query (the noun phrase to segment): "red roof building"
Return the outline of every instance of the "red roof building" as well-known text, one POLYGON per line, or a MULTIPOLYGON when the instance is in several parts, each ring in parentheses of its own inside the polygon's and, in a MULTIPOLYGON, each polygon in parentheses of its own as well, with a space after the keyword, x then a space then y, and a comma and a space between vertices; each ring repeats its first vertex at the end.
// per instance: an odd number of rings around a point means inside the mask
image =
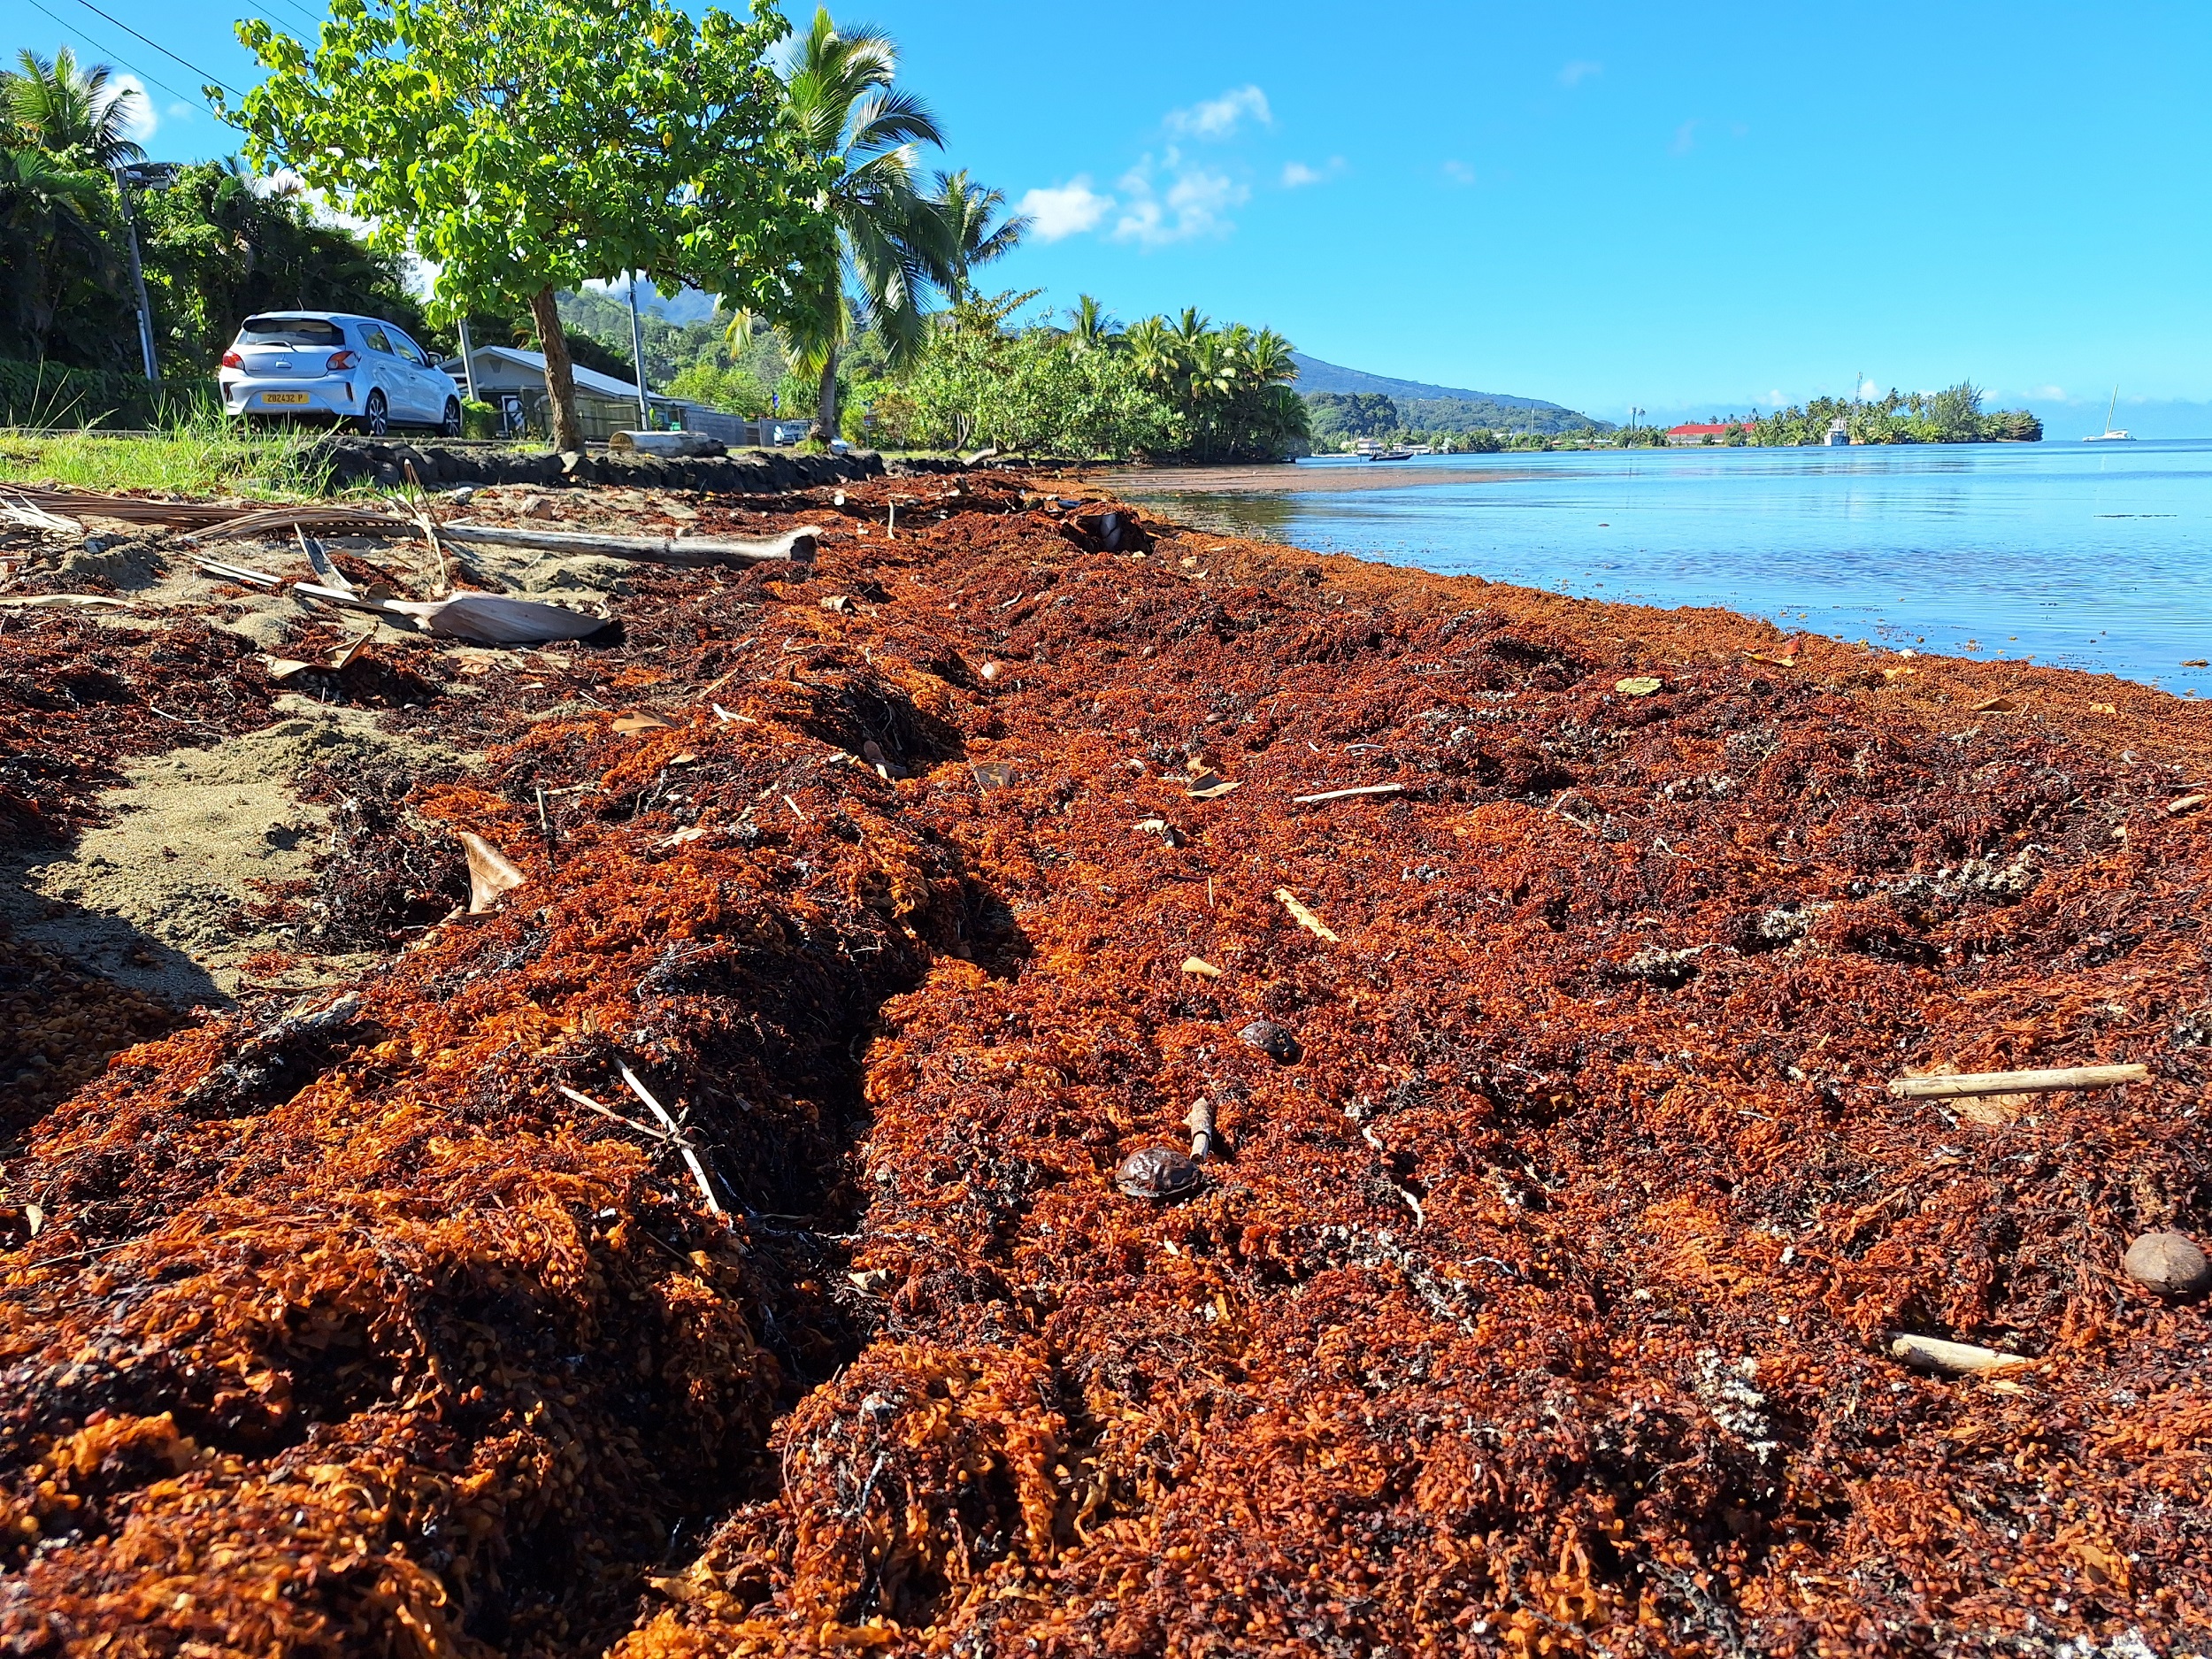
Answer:
POLYGON ((1746 424, 1741 422, 1690 423, 1669 428, 1666 434, 1671 446, 1699 445, 1709 439, 1714 443, 1724 442, 1727 434, 1732 428, 1746 424))

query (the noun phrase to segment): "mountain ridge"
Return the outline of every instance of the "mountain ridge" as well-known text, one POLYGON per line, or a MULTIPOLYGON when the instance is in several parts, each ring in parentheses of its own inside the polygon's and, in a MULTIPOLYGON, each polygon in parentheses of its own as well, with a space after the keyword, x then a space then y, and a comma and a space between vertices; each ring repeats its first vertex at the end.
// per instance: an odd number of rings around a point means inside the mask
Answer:
POLYGON ((1448 387, 1380 375, 1330 363, 1294 350, 1290 356, 1299 373, 1292 386, 1302 394, 1381 394, 1398 404, 1410 425, 1454 430, 1482 426, 1555 432, 1578 429, 1609 431, 1611 426, 1548 400, 1448 387))

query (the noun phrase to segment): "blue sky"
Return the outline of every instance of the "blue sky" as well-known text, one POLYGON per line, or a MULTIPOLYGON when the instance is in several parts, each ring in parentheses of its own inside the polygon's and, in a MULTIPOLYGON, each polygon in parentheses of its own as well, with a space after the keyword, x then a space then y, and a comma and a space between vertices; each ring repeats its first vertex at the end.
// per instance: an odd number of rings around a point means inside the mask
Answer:
MULTIPOLYGON (((905 79, 934 104, 951 136, 947 165, 965 166, 1040 213, 1040 233, 999 268, 1003 286, 1041 287, 1056 306, 1091 291, 1123 319, 1184 305, 1280 329, 1314 356, 1390 375, 1550 398, 1611 419, 1640 403, 1660 417, 1743 410, 1868 381, 1914 390, 1967 377, 2046 413, 2055 437, 2096 427, 2116 381, 2124 421, 2147 435, 2212 433, 2211 8, 2197 5, 1635 4, 1574 6, 1121 4, 1099 9, 982 0, 880 0, 851 14, 890 27, 904 47, 905 79)), ((239 0, 35 0, 69 22, 78 45, 189 93, 200 78, 126 32, 126 25, 236 85, 251 69, 228 33, 239 0)), ((206 113, 152 86, 160 113, 150 147, 164 157, 217 154, 229 146, 206 113)), ((47 50, 63 30, 28 0, 5 0, 18 36, 47 50)), ((298 27, 315 0, 255 0, 271 20, 298 27)))

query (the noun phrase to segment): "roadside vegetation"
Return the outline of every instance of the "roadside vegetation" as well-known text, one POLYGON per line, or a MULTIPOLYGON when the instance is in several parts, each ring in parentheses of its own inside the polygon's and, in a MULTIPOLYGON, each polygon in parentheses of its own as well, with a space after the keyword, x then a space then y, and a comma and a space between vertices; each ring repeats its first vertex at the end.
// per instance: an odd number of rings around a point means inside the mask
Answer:
POLYGON ((120 433, 90 427, 0 430, 0 479, 100 491, 142 489, 192 495, 305 496, 323 494, 328 469, 318 452, 317 434, 282 427, 242 427, 211 404, 196 411, 175 415, 151 431, 120 433))
POLYGON ((1289 342, 1269 329, 1182 313, 1118 327, 1090 298, 1057 320, 1030 294, 986 295, 977 273, 1018 244, 1028 226, 987 183, 932 165, 948 136, 926 102, 900 81, 895 42, 817 11, 795 34, 772 10, 690 14, 661 0, 374 0, 329 19, 311 43, 254 18, 239 28, 267 73, 227 115, 242 132, 244 157, 131 174, 140 95, 104 66, 23 50, 0 96, 0 424, 172 428, 211 397, 216 364, 244 316, 266 309, 351 310, 389 318, 438 351, 453 352, 465 319, 474 343, 541 349, 555 447, 580 447, 574 366, 634 378, 626 279, 691 297, 683 323, 648 311, 641 326, 653 388, 741 416, 808 420, 813 440, 1109 458, 1261 459, 1301 453, 1310 442, 1307 405, 1290 390, 1289 342), (134 227, 142 251, 161 385, 142 375, 127 253, 134 227), (505 67, 526 60, 543 73, 511 80, 505 67))

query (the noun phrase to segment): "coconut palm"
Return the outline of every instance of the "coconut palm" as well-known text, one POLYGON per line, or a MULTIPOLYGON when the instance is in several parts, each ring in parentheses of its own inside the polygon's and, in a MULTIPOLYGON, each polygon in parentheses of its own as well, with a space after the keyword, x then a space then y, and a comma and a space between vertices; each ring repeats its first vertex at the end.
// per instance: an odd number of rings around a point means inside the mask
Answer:
POLYGON ((37 149, 79 165, 105 169, 145 159, 144 149, 128 137, 128 132, 144 115, 145 96, 134 88, 116 84, 112 67, 103 63, 82 68, 71 48, 63 45, 50 60, 26 48, 18 54, 19 71, 5 77, 6 115, 37 149))
POLYGON ((1081 294, 1071 313, 1068 337, 1071 346, 1079 351, 1110 350, 1124 342, 1115 321, 1094 296, 1081 294))
POLYGON ((970 274, 975 267, 995 261, 1013 250, 1034 222, 1031 216, 1018 214, 1000 218, 1007 206, 1003 192, 974 184, 964 169, 953 173, 938 173, 933 204, 943 220, 952 247, 951 264, 954 281, 947 295, 956 304, 973 294, 970 274))
POLYGON ((926 341, 923 296, 931 285, 952 292, 961 280, 948 220, 918 186, 917 147, 943 144, 936 119, 922 100, 894 88, 897 49, 886 32, 865 25, 840 30, 822 7, 787 58, 784 73, 789 111, 809 150, 833 168, 824 205, 837 229, 837 255, 833 267, 804 273, 810 293, 807 316, 782 331, 795 371, 818 379, 819 396, 814 435, 826 440, 838 434, 838 359, 859 329, 873 328, 892 367, 911 361, 926 341))

